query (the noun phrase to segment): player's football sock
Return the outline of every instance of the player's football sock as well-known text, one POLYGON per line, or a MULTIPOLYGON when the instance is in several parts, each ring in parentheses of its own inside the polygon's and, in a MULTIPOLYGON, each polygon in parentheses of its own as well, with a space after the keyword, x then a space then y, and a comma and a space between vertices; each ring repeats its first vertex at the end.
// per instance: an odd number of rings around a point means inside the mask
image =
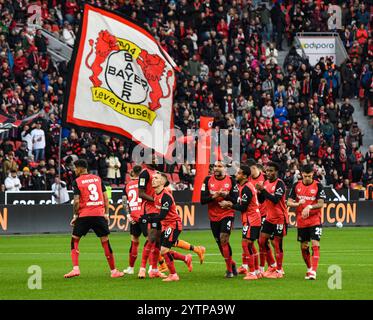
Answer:
POLYGON ((164 256, 164 258, 168 267, 168 268, 170 272, 170 274, 175 274, 176 272, 175 265, 174 267, 173 255, 169 252, 167 252, 164 256))
POLYGON ((158 262, 160 251, 160 250, 156 244, 152 247, 150 258, 150 262, 152 266, 153 270, 158 268, 158 262))
POLYGON ((249 269, 250 272, 253 273, 255 272, 255 265, 253 251, 252 249, 253 243, 249 243, 248 249, 249 251, 248 263, 249 269))
POLYGON ((139 242, 131 241, 131 246, 129 252, 129 266, 133 268, 136 260, 137 259, 138 251, 139 242))
POLYGON ((248 245, 249 245, 247 241, 242 240, 241 244, 242 246, 243 253, 242 254, 242 264, 244 265, 248 265, 248 263, 250 252, 249 254, 249 249, 248 245))
POLYGON ((283 253, 283 249, 282 242, 283 239, 279 237, 275 237, 274 241, 275 245, 277 270, 281 272, 282 272, 283 253))
POLYGON ((312 252, 313 250, 312 259, 312 270, 316 272, 317 272, 318 264, 320 256, 320 252, 319 251, 320 247, 318 246, 312 246, 312 252))
POLYGON ((223 244, 221 244, 223 254, 226 264, 228 273, 232 273, 232 257, 230 251, 229 244, 227 243, 223 244))
POLYGON ((272 250, 270 246, 268 241, 267 240, 266 247, 266 259, 268 266, 274 266, 276 262, 273 255, 272 250))
POLYGON ((268 239, 262 236, 259 239, 259 247, 260 263, 260 267, 263 271, 265 266, 267 254, 267 247, 266 245, 268 241, 268 239))
POLYGON ((175 251, 170 251, 169 250, 170 254, 172 254, 174 260, 186 261, 184 260, 186 260, 186 256, 175 251))
POLYGON ((146 268, 146 265, 151 251, 152 245, 153 244, 148 241, 146 241, 143 248, 141 264, 141 268, 146 268))
POLYGON ((252 243, 252 250, 254 258, 254 262, 255 270, 258 270, 259 268, 259 254, 256 248, 255 243, 252 243))
POLYGON ((71 255, 72 261, 74 268, 77 267, 79 268, 79 251, 78 247, 80 239, 77 239, 72 237, 71 240, 71 255))
POLYGON ((109 240, 102 242, 102 247, 103 245, 105 255, 107 259, 110 269, 111 270, 117 269, 115 267, 115 261, 112 249, 110 245, 110 244, 109 240))
POLYGON ((223 251, 222 248, 220 241, 216 241, 217 244, 220 252, 223 257, 224 257, 223 251))
POLYGON ((186 250, 194 251, 194 246, 187 242, 183 240, 178 240, 175 245, 175 247, 176 247, 186 250))
POLYGON ((311 257, 310 252, 308 246, 306 249, 304 248, 301 249, 303 258, 305 263, 307 267, 307 269, 310 269, 311 267, 311 257))

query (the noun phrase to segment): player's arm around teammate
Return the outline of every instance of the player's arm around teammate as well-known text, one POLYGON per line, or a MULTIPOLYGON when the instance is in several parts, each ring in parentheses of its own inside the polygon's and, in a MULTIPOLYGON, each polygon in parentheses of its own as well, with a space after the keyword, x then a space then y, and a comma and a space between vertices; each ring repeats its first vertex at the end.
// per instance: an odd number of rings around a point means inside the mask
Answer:
POLYGON ((302 180, 293 185, 287 202, 289 207, 296 208, 297 228, 298 234, 297 238, 300 243, 302 255, 307 268, 305 279, 308 280, 315 280, 320 254, 320 239, 322 234, 321 215, 321 210, 325 203, 326 195, 321 184, 314 180, 314 173, 312 165, 306 165, 301 168, 302 180), (312 247, 312 262, 309 248, 309 244, 310 240, 312 247))

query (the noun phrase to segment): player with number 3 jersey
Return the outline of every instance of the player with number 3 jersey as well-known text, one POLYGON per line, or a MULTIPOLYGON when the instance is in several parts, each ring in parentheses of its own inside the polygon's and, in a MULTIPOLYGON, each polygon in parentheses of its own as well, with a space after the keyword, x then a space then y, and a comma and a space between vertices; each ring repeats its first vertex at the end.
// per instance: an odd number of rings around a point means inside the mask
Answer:
POLYGON ((79 262, 79 252, 78 245, 81 237, 86 235, 91 228, 100 239, 111 271, 111 277, 116 278, 121 277, 125 274, 116 270, 113 252, 108 237, 110 233, 108 225, 109 221, 109 213, 108 215, 109 205, 108 198, 105 191, 105 187, 100 177, 87 172, 88 164, 84 159, 75 161, 75 173, 77 177, 73 184, 74 199, 73 208, 73 218, 70 223, 73 228, 71 243, 71 256, 73 264, 73 270, 64 275, 65 278, 72 278, 80 275, 79 262))

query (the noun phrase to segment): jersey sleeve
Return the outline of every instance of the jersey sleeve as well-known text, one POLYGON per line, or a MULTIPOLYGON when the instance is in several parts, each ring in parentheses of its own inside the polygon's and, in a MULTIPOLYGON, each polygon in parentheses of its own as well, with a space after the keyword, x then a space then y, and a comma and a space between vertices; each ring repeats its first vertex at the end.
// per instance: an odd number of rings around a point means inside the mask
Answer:
POLYGON ((143 170, 140 174, 139 179, 138 188, 141 189, 145 190, 146 188, 147 183, 149 182, 150 178, 149 172, 147 170, 143 170))
POLYGON ((81 195, 80 190, 76 181, 75 180, 72 184, 72 188, 74 196, 76 195, 80 195, 80 193, 81 195))
POLYGON ((294 183, 292 187, 289 194, 289 198, 290 198, 294 200, 296 200, 297 195, 296 194, 296 187, 297 183, 294 183))
POLYGON ((285 193, 286 192, 286 188, 284 182, 279 180, 276 185, 275 189, 275 193, 273 195, 267 192, 265 189, 261 192, 264 197, 275 204, 277 204, 281 199, 285 193))
POLYGON ((229 193, 226 199, 227 200, 232 202, 233 203, 237 203, 237 200, 239 196, 239 191, 237 183, 234 177, 231 177, 231 188, 229 193))
POLYGON ((241 194, 240 201, 236 201, 238 202, 232 206, 232 208, 241 212, 245 212, 247 209, 252 199, 253 195, 249 187, 245 186, 242 190, 241 194))
POLYGON ((201 190, 201 204, 206 204, 212 201, 214 201, 213 200, 210 193, 208 188, 208 184, 210 177, 208 177, 210 176, 206 177, 202 185, 201 190))
POLYGON ((317 199, 321 199, 325 201, 326 199, 326 194, 324 189, 321 183, 316 184, 318 185, 317 199))

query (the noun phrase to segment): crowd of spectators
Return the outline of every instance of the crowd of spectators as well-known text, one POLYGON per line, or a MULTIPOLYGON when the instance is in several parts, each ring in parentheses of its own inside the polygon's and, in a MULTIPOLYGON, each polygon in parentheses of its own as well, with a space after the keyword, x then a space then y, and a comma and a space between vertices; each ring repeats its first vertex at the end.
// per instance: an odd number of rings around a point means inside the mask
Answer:
MULTIPOLYGON (((121 12, 142 23, 154 36, 180 67, 173 111, 176 126, 186 133, 188 129, 198 128, 199 116, 213 116, 215 129, 240 129, 242 161, 252 158, 263 164, 273 160, 281 164, 281 176, 289 186, 298 178, 299 166, 306 161, 314 164, 316 173, 324 184, 333 186, 337 189, 372 183, 373 171, 373 145, 365 155, 361 152, 364 136, 354 118, 354 107, 349 99, 359 99, 363 108, 367 111, 372 100, 373 45, 371 1, 266 1, 244 0, 190 1, 186 0, 146 1, 137 0, 59 1, 0 0, 0 119, 20 123, 18 127, 0 135, 0 167, 2 190, 51 190, 53 185, 60 182, 59 175, 69 188, 73 179, 73 161, 77 158, 87 158, 90 172, 97 173, 111 184, 120 185, 126 181, 131 163, 132 142, 95 134, 89 131, 61 128, 61 113, 67 73, 67 62, 55 64, 47 52, 48 42, 41 33, 28 25, 33 11, 28 9, 35 4, 41 6, 41 25, 70 46, 74 45, 84 2, 121 12), (313 66, 298 54, 293 44, 295 33, 303 31, 334 31, 339 33, 350 58, 338 67, 331 58, 325 57, 313 66), (334 30, 331 20, 330 4, 340 5, 342 13, 342 29, 334 30), (57 167, 60 132, 62 132, 61 173, 57 167), (279 52, 289 47, 283 67, 278 61, 279 52)), ((194 166, 186 162, 182 165, 167 166, 163 169, 171 173, 177 189, 189 188, 193 185, 194 166)))

